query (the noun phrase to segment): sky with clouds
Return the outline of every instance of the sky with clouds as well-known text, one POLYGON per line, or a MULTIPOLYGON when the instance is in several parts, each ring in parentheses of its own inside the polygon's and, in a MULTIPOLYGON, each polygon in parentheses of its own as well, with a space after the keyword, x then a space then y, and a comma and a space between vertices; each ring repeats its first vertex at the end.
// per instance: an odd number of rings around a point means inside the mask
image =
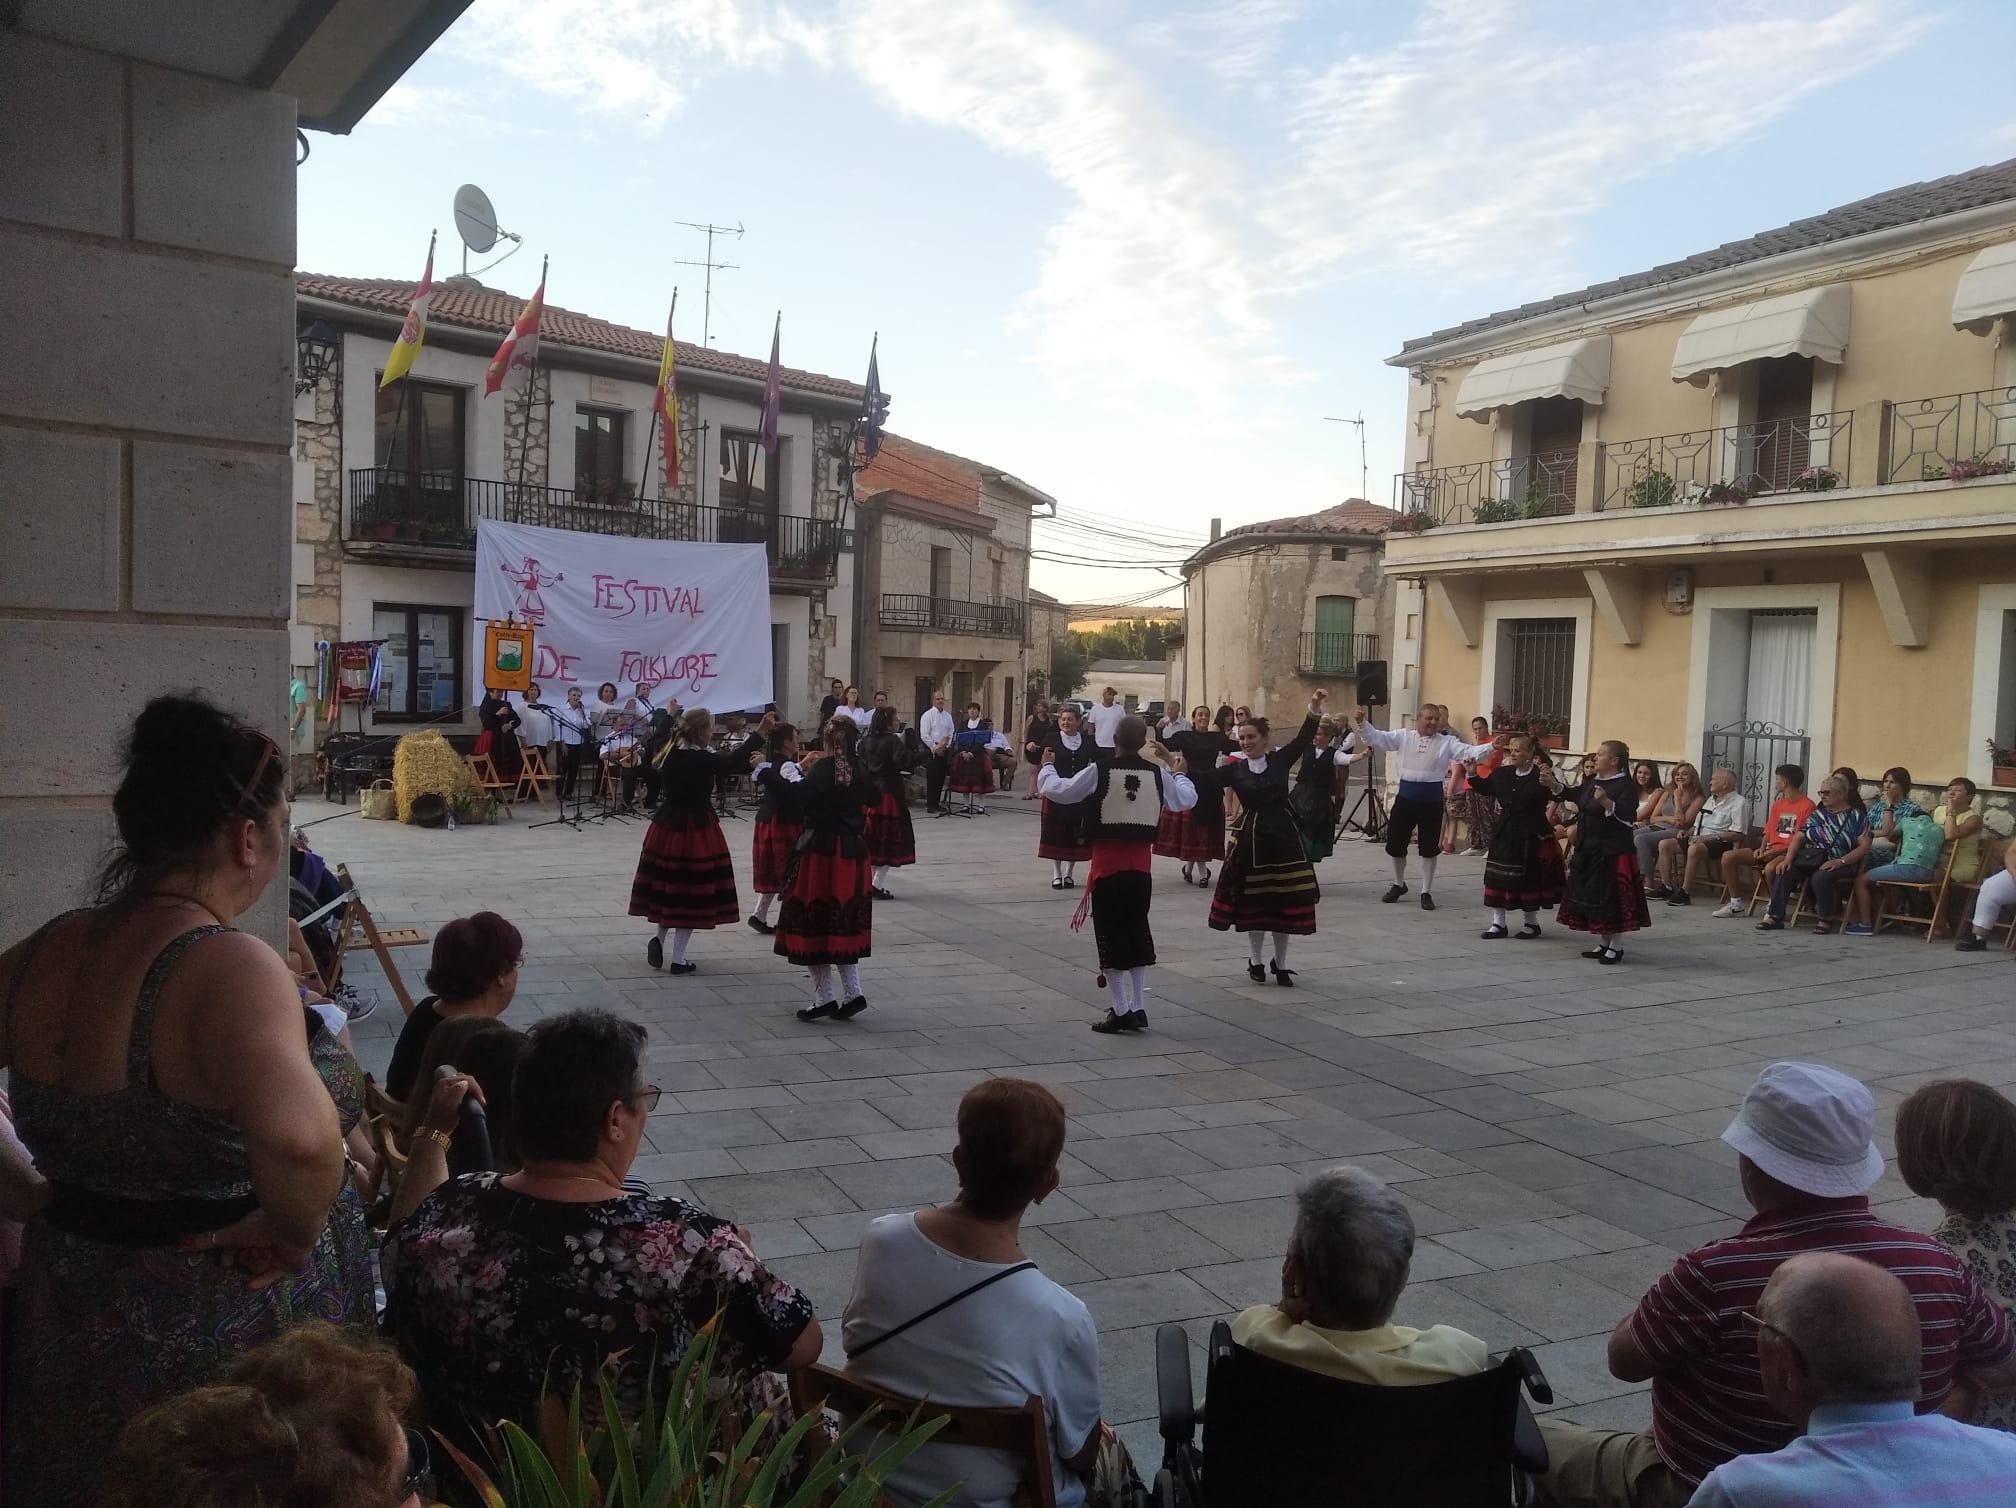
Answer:
MULTIPOLYGON (((843 0, 478 0, 350 137, 317 136, 300 178, 300 266, 324 274, 412 278, 438 226, 444 271, 460 260, 448 206, 458 183, 479 182, 526 248, 484 281, 526 293, 549 254, 551 302, 644 328, 660 326, 672 286, 681 287, 681 338, 698 339, 702 240, 680 220, 746 226, 716 254, 713 343, 761 356, 778 309, 788 364, 859 379, 875 331, 896 431, 1011 472, 1058 497, 1065 514, 1141 527, 1102 567, 1039 562, 1034 584, 1070 600, 1127 600, 1176 582, 1171 566, 1209 527, 1314 511, 1361 492, 1358 430, 1325 418, 1364 416, 1370 498, 1387 503, 1401 455, 1403 374, 1382 363, 1405 340, 1476 315, 1652 265, 1882 190, 2016 155, 2016 105, 1999 60, 2016 56, 2016 5, 2007 0, 1248 0, 843 0)), ((1107 551, 1044 528, 1038 549, 1081 560, 1107 551)))

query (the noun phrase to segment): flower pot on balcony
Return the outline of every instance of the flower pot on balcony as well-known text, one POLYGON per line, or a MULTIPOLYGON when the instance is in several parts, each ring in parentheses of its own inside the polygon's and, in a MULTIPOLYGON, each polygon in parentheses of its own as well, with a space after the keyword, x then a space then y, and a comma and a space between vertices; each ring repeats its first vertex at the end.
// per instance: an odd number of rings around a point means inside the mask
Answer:
POLYGON ((366 525, 365 536, 368 540, 389 542, 398 539, 398 525, 389 521, 379 521, 366 525))
POLYGON ((2016 765, 1997 765, 1992 768, 1991 781, 1993 786, 2001 788, 2016 788, 2016 765))
POLYGON ((1558 734, 1546 733, 1537 736, 1538 743, 1541 748, 1551 751, 1565 751, 1567 744, 1567 738, 1565 734, 1558 734))
POLYGON ((394 537, 400 542, 409 543, 416 543, 420 542, 422 535, 421 525, 416 522, 401 522, 394 525, 395 533, 394 537))

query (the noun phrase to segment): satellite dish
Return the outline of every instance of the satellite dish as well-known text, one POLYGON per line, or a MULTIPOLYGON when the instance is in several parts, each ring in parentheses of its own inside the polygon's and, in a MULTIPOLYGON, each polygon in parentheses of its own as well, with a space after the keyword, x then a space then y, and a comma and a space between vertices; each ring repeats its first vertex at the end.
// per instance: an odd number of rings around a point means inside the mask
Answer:
POLYGON ((500 234, 493 206, 484 191, 474 184, 464 184, 456 192, 453 202, 454 219, 461 238, 467 248, 480 254, 487 252, 494 246, 500 234))

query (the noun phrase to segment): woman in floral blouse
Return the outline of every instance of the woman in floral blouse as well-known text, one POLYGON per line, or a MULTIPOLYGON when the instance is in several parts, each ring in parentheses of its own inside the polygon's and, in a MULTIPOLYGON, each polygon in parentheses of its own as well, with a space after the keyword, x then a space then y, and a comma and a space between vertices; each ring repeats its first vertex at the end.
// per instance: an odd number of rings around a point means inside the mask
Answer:
POLYGON ((613 1354, 626 1354, 616 1391, 627 1415, 642 1404, 648 1368, 657 1367, 656 1397, 699 1329, 721 1315, 719 1366, 743 1392, 744 1420, 783 1401, 767 1371, 801 1368, 817 1358, 823 1342, 810 1300, 759 1263, 743 1230, 676 1198, 631 1192, 624 1184, 660 1093, 640 1076, 646 1029, 601 1010, 579 1010, 543 1020, 529 1031, 515 1078, 511 1118, 522 1166, 517 1173, 446 1177, 444 1151, 470 1081, 463 1077, 437 1084, 426 1124, 417 1136, 382 1253, 386 1331, 415 1369, 436 1421, 467 1446, 480 1445, 482 1426, 507 1418, 531 1425, 543 1389, 568 1398, 579 1381, 585 1419, 600 1419, 594 1371, 613 1354))
MULTIPOLYGON (((1964 1260, 1983 1289, 2006 1310, 2016 1307, 2016 1103, 1986 1084, 1969 1080, 1940 1080, 1919 1087, 1898 1106, 1895 1128, 1899 1172, 1914 1194, 1936 1200, 1946 1215, 1931 1235, 1964 1260)), ((2001 1394, 1978 1401, 1971 1422, 2016 1433, 2016 1394, 2001 1394)))

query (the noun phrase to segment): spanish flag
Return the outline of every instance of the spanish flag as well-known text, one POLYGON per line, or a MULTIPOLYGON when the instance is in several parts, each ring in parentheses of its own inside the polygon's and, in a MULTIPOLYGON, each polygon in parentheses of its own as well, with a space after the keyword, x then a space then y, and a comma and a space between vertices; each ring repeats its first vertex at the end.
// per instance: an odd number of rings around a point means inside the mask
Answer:
POLYGON ((403 325, 386 362, 380 385, 381 389, 405 376, 410 369, 425 338, 428 313, 434 292, 432 276, 435 237, 430 234, 430 246, 423 275, 416 289, 403 325))
POLYGON ((546 267, 543 262, 540 284, 497 350, 487 368, 485 396, 497 392, 511 372, 518 370, 530 371, 537 357, 546 278, 546 267))
POLYGON ((666 495, 676 494, 680 480, 680 435, 676 383, 675 343, 673 332, 673 320, 676 313, 676 288, 670 309, 654 400, 662 433, 666 495))

